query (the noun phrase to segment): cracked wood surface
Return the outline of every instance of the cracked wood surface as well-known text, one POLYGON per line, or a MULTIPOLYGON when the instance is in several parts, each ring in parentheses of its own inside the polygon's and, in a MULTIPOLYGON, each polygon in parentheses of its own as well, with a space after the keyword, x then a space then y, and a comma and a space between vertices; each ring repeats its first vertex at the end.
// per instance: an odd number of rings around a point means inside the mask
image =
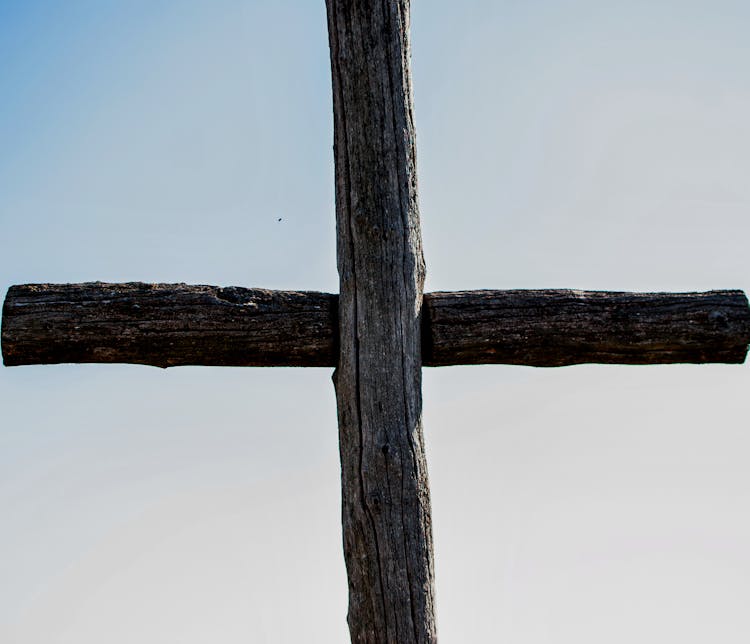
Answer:
POLYGON ((431 514, 422 428, 421 363, 421 314, 424 268, 417 198, 416 158, 409 59, 409 0, 326 0, 333 87, 338 272, 340 278, 338 363, 335 375, 342 470, 342 514, 345 556, 349 585, 348 621, 352 642, 435 642, 431 514))
MULTIPOLYGON (((33 284, 10 287, 5 300, 2 323, 2 348, 5 365, 69 363, 133 363, 166 367, 179 365, 335 367, 338 353, 338 296, 333 294, 177 284, 84 284, 33 284)), ((562 290, 440 292, 423 295, 422 358, 425 367, 470 364, 511 364, 549 367, 583 363, 638 364, 744 362, 750 337, 750 307, 742 291, 715 291, 704 293, 618 293, 562 290)))

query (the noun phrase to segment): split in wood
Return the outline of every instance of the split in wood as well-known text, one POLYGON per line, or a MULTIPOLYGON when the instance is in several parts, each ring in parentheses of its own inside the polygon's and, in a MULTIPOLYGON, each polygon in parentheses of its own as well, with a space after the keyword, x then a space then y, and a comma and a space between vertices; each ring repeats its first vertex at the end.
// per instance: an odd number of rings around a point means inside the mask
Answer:
MULTIPOLYGON (((59 285, 41 284, 10 287, 2 311, 2 356, 6 366, 63 363, 132 363, 167 367, 180 365, 333 367, 337 359, 337 296, 332 294, 176 284, 119 284, 89 283, 59 285)), ((432 292, 424 295, 422 353, 424 366, 484 364, 509 364, 550 367, 586 363, 627 364, 700 363, 743 363, 750 340, 750 307, 742 291, 714 291, 702 293, 626 293, 561 290, 432 292)))

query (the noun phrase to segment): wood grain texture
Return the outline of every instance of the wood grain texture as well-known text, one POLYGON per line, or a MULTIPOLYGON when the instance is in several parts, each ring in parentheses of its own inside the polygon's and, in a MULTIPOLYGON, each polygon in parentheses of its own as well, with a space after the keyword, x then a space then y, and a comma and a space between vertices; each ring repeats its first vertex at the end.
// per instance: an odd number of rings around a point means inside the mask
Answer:
POLYGON ((348 620, 352 642, 435 642, 431 514, 422 429, 421 362, 421 314, 424 268, 417 197, 415 139, 409 66, 409 0, 326 0, 333 84, 338 271, 340 279, 339 324, 340 352, 335 376, 342 471, 344 549, 349 585, 348 620))
POLYGON ((93 362, 98 363, 132 363, 168 367, 182 365, 264 366, 332 366, 336 356, 337 296, 321 293, 275 291, 229 287, 131 283, 121 284, 86 283, 65 285, 43 284, 14 286, 9 289, 3 308, 2 333, 3 361, 7 365, 93 362))
POLYGON ((461 364, 510 364, 550 367, 587 363, 624 364, 708 363, 744 363, 750 338, 750 311, 747 298, 742 291, 716 291, 701 293, 636 293, 565 290, 511 290, 507 291, 435 292, 426 297, 424 352, 425 364, 437 366, 461 364))
MULTIPOLYGON (((10 287, 4 302, 2 325, 2 348, 5 365, 72 363, 132 363, 165 367, 181 365, 334 367, 337 362, 337 296, 332 294, 176 284, 85 284, 35 284, 10 287)), ((743 363, 750 343, 750 306, 742 291, 715 291, 704 293, 620 293, 559 290, 445 292, 424 294, 422 356, 425 367, 470 364, 511 364, 548 367, 587 363, 628 364, 700 363, 743 363)))

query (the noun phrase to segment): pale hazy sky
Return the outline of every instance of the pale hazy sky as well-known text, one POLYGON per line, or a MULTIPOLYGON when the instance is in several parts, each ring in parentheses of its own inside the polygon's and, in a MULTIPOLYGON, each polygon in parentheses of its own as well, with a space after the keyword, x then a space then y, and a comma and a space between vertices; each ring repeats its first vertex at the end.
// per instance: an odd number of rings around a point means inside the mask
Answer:
MULTIPOLYGON (((429 290, 564 287, 623 290, 750 289, 750 43, 750 4, 725 0, 632 2, 431 0, 413 4, 412 30, 422 218, 429 290)), ((336 291, 330 84, 324 1, 140 0, 0 0, 0 287, 35 281, 166 281, 336 291)), ((78 365, 0 369, 0 643, 17 644, 346 642, 346 582, 341 546, 335 404, 329 369, 235 369, 78 365)), ((425 370, 425 433, 433 496, 440 641, 528 644, 742 643, 750 642, 750 471, 750 369, 741 366, 577 367, 554 370, 489 366, 425 370)))

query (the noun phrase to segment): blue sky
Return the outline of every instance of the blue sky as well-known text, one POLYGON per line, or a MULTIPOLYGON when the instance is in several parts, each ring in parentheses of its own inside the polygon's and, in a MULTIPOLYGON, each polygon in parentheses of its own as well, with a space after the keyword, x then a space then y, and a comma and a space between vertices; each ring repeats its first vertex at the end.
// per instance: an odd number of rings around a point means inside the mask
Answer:
MULTIPOLYGON (((643 291, 749 288, 750 176, 749 7, 741 2, 500 2, 416 2, 411 17, 419 176, 428 290, 562 287, 643 291)), ((331 100, 324 4, 299 1, 17 2, 0 0, 0 291, 15 283, 142 280, 336 291, 331 100)), ((113 642, 345 642, 346 582, 341 552, 335 406, 329 370, 179 368, 80 365, 0 369, 0 515, 0 641, 18 644, 113 642)), ((740 366, 582 367, 548 370, 498 366, 425 370, 425 433, 433 494, 439 627, 442 641, 512 641, 516 644, 747 641, 750 568, 746 416, 750 374, 740 366)))

